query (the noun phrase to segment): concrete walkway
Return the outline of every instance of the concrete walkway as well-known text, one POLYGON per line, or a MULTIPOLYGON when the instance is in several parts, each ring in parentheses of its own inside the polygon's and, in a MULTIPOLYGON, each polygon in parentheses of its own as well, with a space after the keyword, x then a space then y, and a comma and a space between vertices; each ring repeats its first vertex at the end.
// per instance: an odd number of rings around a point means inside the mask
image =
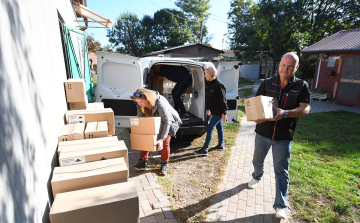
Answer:
MULTIPOLYGON (((280 222, 280 220, 275 218, 273 207, 272 208, 275 195, 275 183, 271 149, 265 160, 265 172, 263 178, 254 191, 247 188, 247 184, 253 171, 252 160, 254 145, 254 135, 255 122, 247 122, 245 117, 241 123, 237 140, 237 146, 231 148, 232 154, 223 177, 223 182, 220 184, 218 193, 213 198, 209 213, 207 217, 209 222, 249 222, 254 223, 271 222, 280 222)), ((130 181, 135 181, 140 201, 140 223, 156 223, 176 222, 170 208, 170 204, 166 197, 161 191, 157 175, 149 171, 134 171, 130 169, 130 181)), ((326 112, 336 110, 343 110, 360 113, 360 106, 348 106, 330 102, 314 101, 311 102, 311 113, 318 112, 326 112)), ((116 128, 116 134, 120 140, 124 140, 129 149, 129 163, 130 167, 137 163, 139 152, 131 149, 129 133, 122 128, 116 128)), ((281 222, 291 222, 291 213, 289 209, 287 212, 288 219, 281 222)), ((253 87, 254 93, 262 81, 257 81, 253 87)), ((157 157, 159 153, 150 153, 150 155, 157 157)), ((151 168, 151 164, 148 160, 148 167, 151 168)))

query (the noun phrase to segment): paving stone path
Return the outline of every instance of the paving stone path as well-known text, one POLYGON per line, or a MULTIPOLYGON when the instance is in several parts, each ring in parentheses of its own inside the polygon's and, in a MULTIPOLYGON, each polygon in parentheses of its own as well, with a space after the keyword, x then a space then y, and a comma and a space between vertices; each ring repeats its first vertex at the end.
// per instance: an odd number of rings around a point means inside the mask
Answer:
MULTIPOLYGON (((271 149, 265 160, 265 172, 263 178, 259 183, 257 188, 253 190, 247 188, 247 184, 253 170, 252 159, 254 148, 254 135, 255 122, 248 122, 243 118, 237 139, 237 145, 231 148, 232 154, 223 177, 223 182, 219 185, 219 190, 212 200, 212 204, 207 217, 207 222, 245 222, 258 223, 267 222, 271 223, 280 222, 275 216, 273 208, 273 204, 275 193, 275 183, 271 149)), ((140 223, 173 223, 177 222, 174 218, 170 208, 170 204, 166 197, 162 192, 157 180, 159 176, 148 171, 137 172, 130 169, 130 176, 129 181, 136 181, 136 187, 140 200, 140 223)), ((314 101, 310 102, 312 107, 310 113, 319 112, 326 112, 336 110, 343 110, 360 113, 360 106, 348 106, 330 102, 314 101)), ((116 128, 116 134, 120 140, 124 140, 129 149, 129 163, 130 167, 138 162, 139 152, 131 149, 129 133, 122 128, 116 128)), ((287 212, 288 219, 281 222, 291 222, 291 213, 289 209, 287 212)), ((255 92, 261 82, 257 81, 253 87, 253 92, 255 92)), ((159 153, 151 153, 152 156, 159 157, 159 153)), ((151 168, 151 162, 148 166, 151 168)))

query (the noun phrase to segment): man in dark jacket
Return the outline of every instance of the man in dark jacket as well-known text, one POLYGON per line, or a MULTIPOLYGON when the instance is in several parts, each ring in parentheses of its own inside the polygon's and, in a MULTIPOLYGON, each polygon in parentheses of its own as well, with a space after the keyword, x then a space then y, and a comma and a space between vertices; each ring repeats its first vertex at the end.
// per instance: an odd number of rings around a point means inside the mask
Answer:
POLYGON ((207 133, 205 142, 203 147, 194 152, 201 155, 208 155, 208 148, 212 138, 212 134, 215 126, 216 126, 218 133, 218 140, 219 138, 218 145, 213 149, 219 149, 224 150, 223 142, 224 134, 223 130, 222 123, 223 122, 227 121, 227 117, 226 113, 227 109, 226 93, 226 89, 224 85, 221 81, 216 78, 217 72, 216 68, 210 67, 205 69, 206 89, 206 97, 207 115, 212 115, 209 123, 207 127, 207 133))
POLYGON ((276 217, 286 219, 286 201, 288 193, 289 181, 289 167, 291 148, 293 136, 298 119, 298 117, 307 115, 310 110, 310 91, 307 82, 297 78, 294 75, 299 66, 299 57, 294 53, 290 52, 285 54, 281 60, 278 71, 278 76, 266 79, 259 87, 256 96, 260 95, 269 96, 278 99, 279 103, 279 108, 275 108, 277 113, 275 117, 267 121, 256 121, 256 125, 255 148, 253 160, 254 171, 251 179, 248 184, 249 188, 254 189, 263 176, 264 170, 264 160, 271 146, 272 147, 274 170, 275 174, 276 190, 275 202, 273 206, 276 211, 276 217))
POLYGON ((190 71, 186 68, 182 66, 159 65, 155 65, 154 68, 158 75, 154 80, 156 82, 162 80, 164 76, 165 77, 169 80, 175 82, 176 84, 174 88, 172 90, 172 95, 174 102, 174 108, 176 111, 180 108, 180 118, 183 120, 188 120, 189 118, 182 100, 181 96, 186 90, 186 89, 192 85, 192 77, 190 71))

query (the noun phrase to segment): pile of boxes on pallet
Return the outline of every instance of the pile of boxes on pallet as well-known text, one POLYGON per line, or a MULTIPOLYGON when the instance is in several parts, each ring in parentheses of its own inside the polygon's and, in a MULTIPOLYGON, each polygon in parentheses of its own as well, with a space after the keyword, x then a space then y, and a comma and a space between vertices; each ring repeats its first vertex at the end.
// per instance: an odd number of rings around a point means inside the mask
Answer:
POLYGON ((119 141, 115 135, 114 120, 114 114, 111 108, 104 108, 103 103, 87 103, 85 91, 85 87, 83 79, 69 79, 65 84, 67 99, 71 111, 68 111, 66 115, 67 123, 63 128, 58 138, 59 142, 58 147, 59 162, 60 166, 54 168, 51 184, 54 200, 50 212, 50 219, 52 223, 85 222, 89 223, 116 222, 139 222, 139 199, 136 191, 134 182, 128 182, 129 171, 128 150, 123 140, 119 141), (79 110, 72 110, 74 108, 79 110))

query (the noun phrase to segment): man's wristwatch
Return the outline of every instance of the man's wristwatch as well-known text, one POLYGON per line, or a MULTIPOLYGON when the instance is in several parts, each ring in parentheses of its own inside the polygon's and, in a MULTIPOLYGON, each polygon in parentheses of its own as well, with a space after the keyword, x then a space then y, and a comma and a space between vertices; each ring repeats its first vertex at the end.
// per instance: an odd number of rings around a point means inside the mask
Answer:
POLYGON ((288 111, 286 109, 285 112, 284 118, 288 118, 288 111))

